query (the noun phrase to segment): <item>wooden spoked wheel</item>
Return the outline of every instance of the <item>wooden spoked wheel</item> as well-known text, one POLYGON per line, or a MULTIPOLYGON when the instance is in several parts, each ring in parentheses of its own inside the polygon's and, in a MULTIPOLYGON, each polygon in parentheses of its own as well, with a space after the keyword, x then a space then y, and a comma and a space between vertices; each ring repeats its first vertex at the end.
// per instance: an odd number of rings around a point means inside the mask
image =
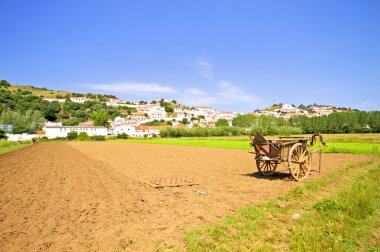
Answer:
POLYGON ((311 155, 309 150, 304 146, 300 143, 295 143, 292 147, 289 152, 288 163, 289 170, 293 179, 297 181, 305 179, 309 175, 311 163, 311 155))
POLYGON ((257 159, 256 160, 256 165, 258 170, 260 174, 264 176, 271 175, 276 171, 278 163, 274 161, 265 160, 257 159))

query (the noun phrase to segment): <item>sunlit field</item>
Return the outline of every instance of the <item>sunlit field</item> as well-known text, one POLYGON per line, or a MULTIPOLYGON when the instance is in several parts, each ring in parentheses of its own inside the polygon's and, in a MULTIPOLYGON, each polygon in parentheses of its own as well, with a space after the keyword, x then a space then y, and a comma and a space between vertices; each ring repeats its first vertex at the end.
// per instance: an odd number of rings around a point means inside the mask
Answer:
MULTIPOLYGON (((332 134, 324 134, 323 137, 327 144, 327 145, 322 151, 326 153, 348 153, 359 154, 380 155, 380 134, 340 134, 336 135, 332 134)), ((221 137, 199 138, 166 138, 144 139, 129 139, 125 140, 117 139, 111 141, 117 141, 133 143, 162 144, 174 145, 207 147, 220 148, 242 149, 249 150, 253 148, 249 146, 250 140, 247 136, 244 137, 221 137)), ((268 137, 268 139, 274 138, 276 137, 268 137)), ((307 137, 311 135, 303 135, 307 137)))

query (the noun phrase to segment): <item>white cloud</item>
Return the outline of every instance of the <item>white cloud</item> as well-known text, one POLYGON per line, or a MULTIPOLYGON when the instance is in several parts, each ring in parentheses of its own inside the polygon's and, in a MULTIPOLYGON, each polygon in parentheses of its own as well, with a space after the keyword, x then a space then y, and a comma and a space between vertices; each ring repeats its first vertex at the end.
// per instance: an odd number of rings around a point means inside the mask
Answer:
POLYGON ((213 66, 210 62, 207 57, 202 57, 195 59, 195 65, 199 74, 203 77, 207 79, 208 79, 212 78, 213 72, 213 66))
POLYGON ((223 81, 218 83, 218 87, 219 89, 216 95, 219 98, 224 101, 225 104, 236 103, 259 103, 260 99, 256 96, 247 93, 242 90, 237 86, 230 83, 226 81, 223 81))
POLYGON ((103 84, 86 84, 85 86, 89 87, 93 89, 111 92, 116 92, 124 94, 134 94, 138 95, 155 94, 168 94, 175 93, 175 91, 172 87, 168 86, 164 86, 156 83, 146 83, 132 82, 128 82, 126 83, 103 84))
POLYGON ((190 95, 203 96, 207 95, 207 91, 206 93, 205 91, 198 88, 192 87, 194 88, 191 88, 185 89, 185 93, 186 93, 190 95))
POLYGON ((215 91, 209 93, 204 90, 195 87, 186 89, 183 95, 180 100, 186 104, 191 105, 207 105, 211 106, 214 105, 243 104, 251 104, 251 105, 259 103, 261 101, 259 97, 249 94, 241 89, 241 88, 226 81, 221 81, 216 86, 215 91))

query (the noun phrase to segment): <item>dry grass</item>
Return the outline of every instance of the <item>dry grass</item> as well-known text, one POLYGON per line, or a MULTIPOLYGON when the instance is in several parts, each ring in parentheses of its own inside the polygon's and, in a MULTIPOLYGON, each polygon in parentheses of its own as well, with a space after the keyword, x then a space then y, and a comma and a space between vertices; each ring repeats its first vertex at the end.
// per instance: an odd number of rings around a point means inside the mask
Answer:
POLYGON ((39 96, 43 96, 46 98, 56 98, 57 95, 65 96, 66 95, 70 93, 70 92, 63 91, 49 90, 45 90, 33 88, 29 86, 15 85, 10 85, 12 86, 7 89, 10 91, 15 91, 19 89, 24 90, 31 91, 34 95, 39 96))

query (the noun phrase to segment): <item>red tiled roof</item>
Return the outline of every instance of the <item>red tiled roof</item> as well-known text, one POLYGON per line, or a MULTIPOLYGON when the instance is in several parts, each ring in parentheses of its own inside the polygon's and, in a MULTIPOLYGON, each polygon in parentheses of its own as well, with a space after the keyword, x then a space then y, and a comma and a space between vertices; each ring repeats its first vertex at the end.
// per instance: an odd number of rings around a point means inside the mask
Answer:
POLYGON ((151 127, 149 126, 137 126, 136 125, 135 130, 141 130, 146 131, 147 130, 151 130, 151 127))

